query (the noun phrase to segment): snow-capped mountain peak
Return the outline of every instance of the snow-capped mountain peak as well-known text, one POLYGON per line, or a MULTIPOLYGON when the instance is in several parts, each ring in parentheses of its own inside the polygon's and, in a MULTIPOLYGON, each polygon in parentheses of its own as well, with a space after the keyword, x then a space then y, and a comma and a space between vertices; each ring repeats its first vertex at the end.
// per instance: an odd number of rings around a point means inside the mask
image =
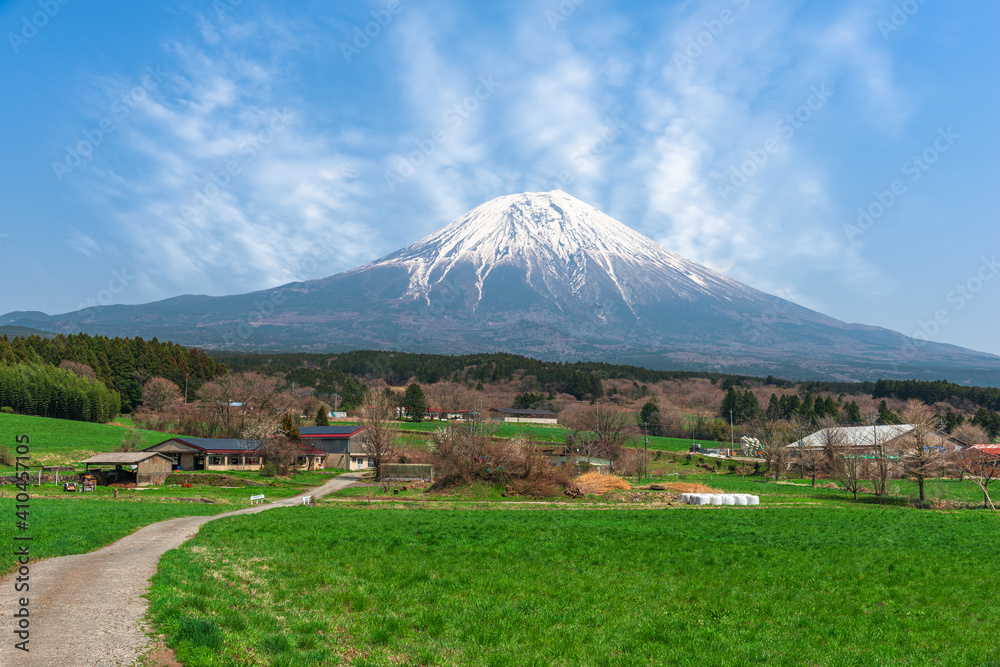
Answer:
POLYGON ((463 287, 475 290, 475 304, 481 301, 491 274, 502 266, 523 274, 526 284, 550 298, 589 298, 600 292, 612 291, 634 315, 635 304, 645 301, 643 291, 666 280, 678 296, 733 290, 746 296, 746 287, 679 256, 599 210, 560 190, 501 196, 480 205, 434 233, 405 248, 357 270, 381 266, 403 266, 409 274, 408 297, 429 302, 434 287, 461 279, 463 287))

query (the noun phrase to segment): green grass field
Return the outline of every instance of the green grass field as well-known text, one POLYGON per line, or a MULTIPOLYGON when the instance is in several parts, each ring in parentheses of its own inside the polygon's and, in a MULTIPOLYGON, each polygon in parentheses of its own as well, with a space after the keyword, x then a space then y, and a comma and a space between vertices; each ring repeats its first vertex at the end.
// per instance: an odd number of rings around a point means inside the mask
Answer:
MULTIPOLYGON (((14 533, 33 536, 31 543, 32 560, 89 552, 111 543, 148 524, 177 517, 210 515, 235 508, 228 506, 194 503, 161 503, 95 498, 60 500, 33 496, 29 502, 28 529, 24 531, 17 530, 15 522, 15 501, 10 487, 4 487, 5 497, 0 500, 0 512, 3 516, 0 526, 0 544, 12 545, 14 533)), ((11 557, 0 566, 0 575, 13 571, 17 565, 11 557)))
MULTIPOLYGON (((32 548, 33 560, 87 552, 109 544, 146 525, 175 517, 213 515, 249 506, 250 495, 264 494, 267 501, 290 497, 322 484, 345 471, 302 472, 288 479, 261 479, 258 475, 244 473, 243 476, 266 482, 268 486, 231 488, 197 484, 189 488, 171 485, 130 490, 119 490, 119 498, 114 500, 112 487, 99 486, 94 492, 82 493, 63 492, 61 485, 47 484, 28 487, 29 500, 28 531, 19 531, 16 527, 16 496, 19 489, 12 485, 0 486, 0 513, 4 518, 0 523, 0 544, 11 545, 15 533, 33 535, 32 548)), ((5 562, 0 568, 0 575, 12 570, 12 566, 5 562)))
POLYGON ((995 629, 1000 621, 1000 602, 989 592, 1000 553, 1000 516, 990 512, 948 513, 859 505, 827 508, 674 508, 658 511, 527 511, 515 512, 299 508, 221 520, 205 526, 194 539, 163 557, 150 594, 152 618, 187 667, 218 665, 649 665, 995 665, 1000 659, 995 629))
MULTIPOLYGON (((531 435, 539 444, 564 443, 566 436, 572 433, 572 429, 558 425, 490 423, 496 436, 506 438, 522 435, 531 435)), ((434 431, 444 426, 446 422, 434 421, 400 422, 399 427, 407 444, 422 444, 427 442, 434 431)), ((687 451, 691 445, 691 440, 680 438, 649 436, 649 449, 655 451, 687 451)), ((643 436, 637 433, 634 437, 633 445, 639 447, 643 446, 643 436)), ((698 439, 697 442, 711 446, 727 444, 698 439)))
MULTIPOLYGON (((0 445, 7 445, 13 452, 15 445, 15 435, 29 435, 32 459, 30 463, 34 466, 43 465, 72 464, 97 453, 108 452, 121 445, 123 435, 127 431, 127 427, 110 424, 104 424, 21 415, 0 414, 0 445)), ((175 435, 141 429, 144 437, 140 449, 170 438, 175 435)))

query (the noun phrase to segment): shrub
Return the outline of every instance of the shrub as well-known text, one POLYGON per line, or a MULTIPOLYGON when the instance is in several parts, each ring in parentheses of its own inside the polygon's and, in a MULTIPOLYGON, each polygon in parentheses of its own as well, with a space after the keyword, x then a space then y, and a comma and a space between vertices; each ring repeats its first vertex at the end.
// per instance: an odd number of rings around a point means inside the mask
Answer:
POLYGON ((13 408, 9 406, 2 406, 4 407, 0 407, 0 413, 7 414, 14 414, 15 412, 13 408))
POLYGON ((0 464, 3 464, 5 466, 14 466, 16 462, 16 458, 11 451, 8 446, 4 445, 0 445, 0 464))
POLYGON ((272 462, 268 462, 263 464, 260 470, 260 475, 264 477, 275 477, 277 474, 277 466, 272 462))
POLYGON ((562 495, 564 488, 562 484, 553 477, 540 472, 531 474, 524 478, 512 480, 505 489, 509 495, 525 496, 539 499, 556 497, 562 495))

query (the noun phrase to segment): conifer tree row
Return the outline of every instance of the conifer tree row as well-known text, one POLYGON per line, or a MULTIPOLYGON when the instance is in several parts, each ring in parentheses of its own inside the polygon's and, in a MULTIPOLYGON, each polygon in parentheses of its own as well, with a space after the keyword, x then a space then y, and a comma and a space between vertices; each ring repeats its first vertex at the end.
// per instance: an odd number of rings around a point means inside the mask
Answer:
POLYGON ((0 406, 10 409, 17 413, 56 418, 95 422, 108 422, 120 412, 121 401, 118 393, 110 390, 99 380, 81 377, 71 371, 40 363, 0 365, 0 406))
POLYGON ((149 341, 139 338, 112 338, 82 334, 60 335, 50 338, 33 337, 9 339, 0 336, 0 365, 25 364, 48 364, 55 366, 67 361, 89 366, 97 377, 106 387, 120 394, 123 412, 131 412, 140 403, 143 383, 154 376, 163 377, 182 387, 186 381, 192 391, 226 370, 201 350, 191 349, 169 342, 161 342, 154 338, 149 341))

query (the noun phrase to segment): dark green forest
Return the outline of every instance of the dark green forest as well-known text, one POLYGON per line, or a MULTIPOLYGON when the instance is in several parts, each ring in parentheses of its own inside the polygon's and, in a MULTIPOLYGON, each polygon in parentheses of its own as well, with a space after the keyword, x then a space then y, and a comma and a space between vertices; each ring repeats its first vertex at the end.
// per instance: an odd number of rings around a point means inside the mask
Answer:
MULTIPOLYGON (((100 383, 120 397, 120 411, 131 412, 140 404, 143 384, 152 377, 163 377, 184 388, 186 379, 190 391, 194 391, 207 381, 226 370, 202 351, 154 339, 148 341, 138 338, 112 338, 82 334, 44 338, 38 336, 20 337, 10 340, 0 336, 0 365, 7 366, 42 364, 57 367, 63 362, 72 362, 89 366, 100 383)), ((16 407, 6 401, 3 406, 16 407)))

